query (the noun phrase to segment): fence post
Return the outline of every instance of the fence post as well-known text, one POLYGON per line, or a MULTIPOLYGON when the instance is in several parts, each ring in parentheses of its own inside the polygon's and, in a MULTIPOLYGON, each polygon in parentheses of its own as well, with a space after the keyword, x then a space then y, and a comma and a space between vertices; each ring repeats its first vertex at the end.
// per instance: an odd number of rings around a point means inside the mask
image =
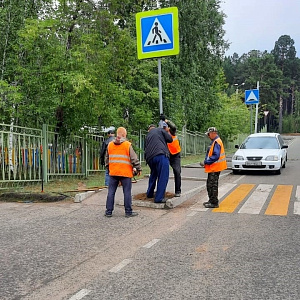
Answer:
POLYGON ((43 151, 42 156, 42 161, 43 175, 43 179, 46 184, 48 181, 48 133, 47 135, 48 130, 48 126, 47 124, 43 124, 42 129, 42 147, 43 151))
POLYGON ((89 174, 88 173, 88 146, 87 139, 85 138, 83 139, 84 147, 84 155, 82 156, 84 160, 83 164, 81 165, 83 165, 85 169, 84 172, 86 177, 88 177, 89 174))
POLYGON ((186 125, 184 125, 182 129, 182 134, 184 143, 183 144, 184 153, 184 157, 186 157, 186 125))
POLYGON ((139 156, 139 160, 141 164, 142 161, 142 151, 143 153, 142 146, 142 131, 140 128, 139 133, 139 149, 140 147, 139 156))

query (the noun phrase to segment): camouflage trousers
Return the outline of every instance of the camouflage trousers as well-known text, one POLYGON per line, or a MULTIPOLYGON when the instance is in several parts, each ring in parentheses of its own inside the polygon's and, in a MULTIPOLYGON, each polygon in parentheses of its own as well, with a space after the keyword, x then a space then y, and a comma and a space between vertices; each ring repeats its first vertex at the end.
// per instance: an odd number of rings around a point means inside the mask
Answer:
POLYGON ((211 172, 213 173, 208 173, 207 182, 207 184, 206 185, 208 194, 209 202, 213 204, 218 204, 218 183, 220 172, 211 172))

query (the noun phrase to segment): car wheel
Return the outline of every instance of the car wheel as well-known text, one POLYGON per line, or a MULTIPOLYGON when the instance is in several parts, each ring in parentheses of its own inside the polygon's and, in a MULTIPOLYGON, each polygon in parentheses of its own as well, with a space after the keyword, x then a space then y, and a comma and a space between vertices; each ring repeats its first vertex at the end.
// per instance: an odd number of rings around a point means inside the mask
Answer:
POLYGON ((277 170, 276 169, 275 174, 280 175, 281 173, 281 168, 277 170))
POLYGON ((282 167, 283 168, 285 168, 286 167, 287 157, 286 155, 286 158, 282 167))

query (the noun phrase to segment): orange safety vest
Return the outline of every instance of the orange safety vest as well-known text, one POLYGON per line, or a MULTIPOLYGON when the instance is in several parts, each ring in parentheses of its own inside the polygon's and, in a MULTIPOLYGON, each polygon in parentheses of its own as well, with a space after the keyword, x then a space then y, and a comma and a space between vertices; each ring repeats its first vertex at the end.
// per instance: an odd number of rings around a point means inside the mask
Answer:
POLYGON ((173 140, 173 142, 167 144, 168 146, 168 148, 171 154, 174 155, 182 151, 181 150, 181 149, 179 141, 177 136, 173 135, 171 135, 173 140))
POLYGON ((113 142, 108 143, 108 149, 107 147, 109 158, 109 175, 112 176, 119 176, 132 178, 133 176, 133 170, 130 158, 130 148, 131 144, 129 141, 125 141, 118 145, 117 145, 113 142))
POLYGON ((218 143, 221 147, 220 156, 218 160, 210 165, 205 165, 205 173, 219 172, 223 170, 227 169, 227 165, 224 147, 222 142, 220 138, 217 138, 212 144, 209 151, 208 156, 208 157, 212 156, 213 151, 215 143, 218 143))

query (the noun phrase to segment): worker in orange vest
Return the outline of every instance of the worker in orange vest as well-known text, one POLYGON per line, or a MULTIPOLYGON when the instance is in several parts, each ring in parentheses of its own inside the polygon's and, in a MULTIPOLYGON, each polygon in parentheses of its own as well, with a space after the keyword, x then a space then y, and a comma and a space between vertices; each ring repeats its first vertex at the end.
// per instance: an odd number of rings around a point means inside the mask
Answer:
POLYGON ((165 119, 165 124, 169 126, 165 127, 164 127, 170 134, 171 135, 173 140, 172 142, 167 144, 170 154, 170 166, 172 167, 174 176, 175 188, 175 197, 180 197, 181 195, 181 149, 180 144, 178 138, 178 136, 176 136, 176 131, 177 129, 174 123, 169 120, 165 119))
POLYGON ((219 207, 218 192, 218 183, 220 172, 228 168, 227 167, 225 152, 222 140, 219 138, 217 128, 213 127, 209 127, 206 133, 206 135, 210 138, 211 142, 207 150, 205 160, 199 164, 204 167, 206 173, 208 173, 207 181, 206 185, 209 199, 208 202, 204 202, 203 205, 207 208, 215 208, 219 207))
POLYGON ((120 181, 123 189, 124 198, 125 217, 133 217, 138 215, 138 213, 132 211, 132 197, 131 193, 132 185, 132 180, 131 180, 134 175, 140 175, 142 169, 139 161, 137 155, 133 149, 131 143, 126 139, 127 133, 126 129, 123 127, 119 127, 117 130, 117 135, 115 139, 108 144, 105 161, 106 168, 108 168, 110 177, 109 182, 107 198, 106 204, 106 208, 105 217, 111 217, 114 208, 114 204, 115 194, 120 181))

